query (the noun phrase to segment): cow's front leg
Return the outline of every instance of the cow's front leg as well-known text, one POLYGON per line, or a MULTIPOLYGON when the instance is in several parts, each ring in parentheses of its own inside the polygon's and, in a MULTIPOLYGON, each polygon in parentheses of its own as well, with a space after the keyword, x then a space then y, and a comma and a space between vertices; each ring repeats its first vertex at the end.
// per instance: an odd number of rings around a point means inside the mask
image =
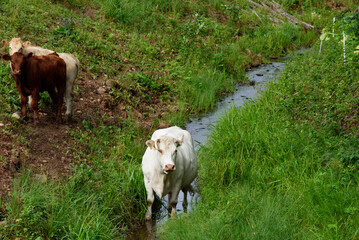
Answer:
POLYGON ((145 216, 145 220, 151 220, 152 214, 152 205, 154 201, 154 193, 150 183, 150 181, 145 179, 144 182, 145 182, 145 186, 147 193, 147 204, 148 208, 147 212, 145 216))
POLYGON ((27 108, 26 110, 27 106, 26 108, 27 101, 27 97, 25 97, 20 91, 20 98, 22 106, 21 109, 21 118, 23 118, 26 114, 27 108))
POLYGON ((34 123, 38 123, 39 122, 38 111, 38 106, 39 92, 38 90, 34 90, 31 95, 32 97, 31 107, 34 113, 34 123))
POLYGON ((179 189, 175 189, 175 190, 170 193, 172 194, 169 194, 168 208, 171 208, 171 218, 175 218, 176 214, 177 198, 178 200, 179 189))

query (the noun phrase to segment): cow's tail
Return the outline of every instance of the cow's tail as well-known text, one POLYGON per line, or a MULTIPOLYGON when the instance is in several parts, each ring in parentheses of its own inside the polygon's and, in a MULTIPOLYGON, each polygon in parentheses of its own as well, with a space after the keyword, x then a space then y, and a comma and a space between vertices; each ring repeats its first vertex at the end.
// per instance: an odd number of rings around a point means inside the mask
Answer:
POLYGON ((76 62, 76 66, 77 70, 75 78, 76 80, 77 74, 78 76, 80 64, 78 59, 74 56, 75 62, 76 62))

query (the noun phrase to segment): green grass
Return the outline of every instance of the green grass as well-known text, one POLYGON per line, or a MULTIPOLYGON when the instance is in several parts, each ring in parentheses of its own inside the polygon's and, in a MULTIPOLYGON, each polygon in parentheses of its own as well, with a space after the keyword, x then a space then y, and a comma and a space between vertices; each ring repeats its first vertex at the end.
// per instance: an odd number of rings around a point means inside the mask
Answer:
POLYGON ((233 108, 223 116, 211 135, 208 144, 200 149, 199 158, 201 192, 201 200, 193 214, 187 215, 180 215, 178 220, 165 222, 161 232, 163 239, 352 239, 358 238, 359 203, 358 144, 358 100, 359 78, 358 58, 354 51, 359 42, 355 33, 349 31, 358 23, 358 15, 354 12, 341 17, 335 31, 346 31, 348 35, 346 50, 347 56, 344 64, 340 36, 332 37, 323 43, 322 54, 318 54, 319 43, 302 55, 293 56, 286 66, 277 83, 271 83, 263 95, 255 102, 248 103, 242 108, 233 108))
MULTIPOLYGON (((246 0, 231 2, 219 0, 203 1, 161 1, 81 0, 38 1, 13 0, 0 2, 0 34, 3 40, 19 36, 38 45, 61 52, 70 52, 80 59, 81 67, 80 77, 89 79, 112 80, 118 84, 111 92, 114 105, 121 104, 131 117, 131 112, 138 111, 145 117, 158 112, 158 106, 168 106, 168 112, 162 117, 171 123, 181 125, 192 114, 213 109, 216 100, 223 94, 233 90, 233 82, 246 82, 245 71, 251 65, 269 61, 270 57, 284 55, 291 50, 310 46, 318 36, 317 31, 307 31, 286 21, 282 24, 273 24, 264 11, 256 9, 254 13, 246 0)), ((242 238, 272 239, 279 235, 289 238, 305 238, 343 236, 355 236, 353 222, 357 220, 357 197, 353 188, 357 180, 356 169, 357 148, 347 135, 337 137, 329 134, 348 132, 356 123, 349 111, 357 102, 356 97, 350 98, 345 84, 337 84, 345 92, 334 98, 326 95, 326 85, 318 85, 317 89, 328 105, 324 114, 329 132, 312 130, 322 126, 323 119, 313 117, 313 109, 308 114, 297 110, 295 106, 319 106, 315 99, 299 95, 298 99, 291 97, 294 89, 302 89, 299 93, 306 93, 306 82, 285 72, 285 78, 296 79, 286 83, 294 86, 278 85, 272 91, 280 91, 283 95, 267 94, 256 104, 249 105, 245 111, 232 110, 233 119, 230 115, 223 118, 223 129, 217 128, 209 145, 201 151, 202 204, 198 205, 198 212, 179 219, 182 228, 174 226, 174 232, 183 231, 176 236, 196 239, 238 236, 242 238), (336 99, 337 108, 329 108, 330 99, 336 99), (320 146, 324 143, 330 146, 331 152, 320 146), (343 116, 347 125, 337 123, 343 116), (334 200, 327 204, 323 195, 334 200), (233 135, 226 135, 229 126, 233 135), (337 204, 339 213, 333 208, 337 204), (323 161, 324 156, 331 161, 323 161), (337 185, 338 177, 342 185, 337 185), (284 120, 287 115, 293 118, 284 120)), ((14 182, 14 187, 8 199, 0 199, 0 218, 8 223, 0 231, 0 239, 20 238, 33 239, 120 239, 133 222, 142 220, 146 209, 145 194, 140 164, 145 147, 144 141, 157 126, 159 120, 155 119, 150 129, 144 129, 137 125, 137 119, 130 118, 118 124, 106 125, 104 119, 83 120, 82 129, 72 129, 70 135, 75 141, 72 151, 77 163, 73 165, 73 175, 62 181, 48 180, 44 183, 30 170, 24 169, 14 182)), ((18 94, 7 62, 0 62, 0 120, 12 125, 1 130, 1 134, 14 134, 13 139, 28 148, 32 147, 24 143, 25 127, 10 118, 11 114, 19 109, 18 94)), ((321 28, 339 12, 328 7, 327 1, 293 1, 280 1, 284 9, 301 19, 321 28)), ((343 73, 345 81, 358 72, 353 70, 343 73)), ((341 64, 337 62, 322 72, 328 74, 341 64)), ((316 73, 301 68, 301 74, 311 75, 316 73)), ((348 0, 343 3, 349 8, 355 2, 348 0)), ((356 60, 356 55, 348 54, 348 59, 356 60)), ((45 95, 42 105, 49 104, 45 95)), ((299 64, 293 63, 298 72, 299 64)), ((171 220, 168 225, 179 223, 171 220)), ((338 58, 333 50, 332 58, 338 58)), ((326 45, 326 52, 332 48, 326 45)), ((341 67, 340 72, 349 68, 341 67)))
POLYGON ((78 162, 73 169, 73 174, 67 181, 59 182, 49 180, 43 181, 40 175, 33 175, 30 170, 24 170, 22 176, 16 180, 10 198, 4 205, 8 213, 6 218, 10 222, 0 232, 2 237, 20 236, 30 239, 64 238, 69 239, 113 239, 123 234, 134 221, 141 219, 145 211, 145 193, 139 159, 141 158, 143 147, 137 139, 137 133, 124 128, 116 130, 110 126, 101 126, 96 130, 89 124, 85 123, 85 131, 78 130, 72 133, 73 137, 79 139, 79 144, 75 146, 78 162), (124 148, 124 145, 112 146, 113 142, 120 142, 124 144, 133 142, 131 147, 124 148), (83 145, 89 146, 83 152, 78 150, 83 145))
MULTIPOLYGON (((244 70, 254 62, 268 61, 269 57, 282 55, 289 50, 310 45, 316 37, 316 32, 307 32, 295 25, 288 23, 276 25, 263 13, 261 20, 249 8, 247 1, 239 1, 231 4, 221 1, 172 1, 123 1, 119 0, 97 1, 36 1, 26 2, 21 0, 5 2, 0 5, 2 26, 0 30, 3 39, 10 39, 15 36, 19 36, 38 45, 61 52, 70 52, 79 58, 83 72, 95 78, 112 79, 119 82, 120 90, 112 93, 117 99, 134 108, 138 108, 138 102, 150 103, 153 98, 168 99, 169 94, 182 91, 182 82, 190 78, 201 79, 206 68, 207 73, 224 72, 226 75, 221 82, 212 82, 213 86, 207 90, 196 84, 189 85, 191 94, 184 95, 179 99, 189 107, 196 106, 192 111, 197 112, 213 108, 213 102, 224 92, 228 91, 228 86, 234 81, 244 81, 244 70), (137 84, 129 69, 134 67, 141 76, 147 76, 150 82, 159 85, 164 82, 169 86, 168 91, 158 93, 156 89, 137 84), (122 96, 121 92, 136 89, 137 95, 128 97, 122 96), (205 95, 212 96, 207 104, 201 100, 205 95), (193 71, 187 69, 192 67, 193 71)), ((319 19, 328 19, 334 12, 313 8, 313 11, 320 10, 329 15, 319 16, 313 15, 309 22, 317 23, 320 28, 324 25, 319 19)))

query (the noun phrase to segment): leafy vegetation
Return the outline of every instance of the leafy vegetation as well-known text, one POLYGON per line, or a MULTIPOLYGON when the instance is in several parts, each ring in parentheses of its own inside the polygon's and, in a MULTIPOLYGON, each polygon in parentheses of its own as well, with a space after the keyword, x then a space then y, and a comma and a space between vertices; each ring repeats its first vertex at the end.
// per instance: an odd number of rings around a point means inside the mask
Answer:
MULTIPOLYGON (((42 47, 73 54, 81 61, 80 77, 90 82, 112 80, 117 86, 110 90, 112 105, 122 105, 129 117, 119 123, 109 124, 105 116, 101 119, 81 119, 82 127, 70 129, 67 136, 75 141, 71 151, 76 160, 70 177, 57 180, 48 179, 44 181, 31 170, 24 169, 15 181, 10 196, 0 200, 0 220, 6 221, 6 225, 0 225, 0 239, 8 239, 18 237, 28 239, 120 239, 133 222, 143 219, 146 207, 140 162, 144 149, 144 140, 158 125, 158 115, 172 124, 183 124, 190 114, 213 109, 216 99, 225 92, 232 91, 234 82, 246 82, 244 71, 252 65, 269 62, 271 57, 281 56, 291 50, 310 46, 318 36, 317 31, 306 31, 286 21, 275 25, 262 10, 253 11, 245 0, 231 2, 220 0, 201 1, 75 0, 12 0, 0 2, 0 32, 3 39, 20 37, 42 47), (150 120, 152 125, 146 128, 130 113, 142 112, 142 121, 150 120)), ((216 159, 206 166, 210 162, 203 160, 201 168, 202 187, 203 201, 206 205, 198 205, 198 212, 178 220, 187 227, 183 237, 211 238, 231 236, 274 238, 279 235, 304 237, 323 228, 326 236, 332 233, 342 236, 341 230, 346 230, 348 236, 353 236, 353 222, 357 220, 355 187, 357 154, 355 139, 350 135, 356 118, 349 110, 357 102, 356 94, 350 95, 346 83, 357 71, 345 66, 354 66, 357 55, 348 52, 346 65, 341 68, 339 60, 332 67, 339 67, 341 76, 347 76, 339 86, 343 93, 330 99, 326 92, 326 81, 314 86, 325 98, 327 106, 323 108, 319 99, 306 98, 301 95, 294 102, 292 89, 314 96, 305 90, 305 82, 297 81, 300 77, 286 73, 289 80, 273 85, 270 91, 281 91, 276 95, 266 94, 259 102, 242 111, 233 110, 234 117, 243 119, 239 124, 235 118, 227 120, 237 124, 232 136, 227 136, 227 128, 233 126, 223 121, 223 131, 219 128, 212 134, 222 136, 218 146, 213 142, 201 152, 201 159, 216 159), (313 103, 327 115, 307 114, 295 107, 313 103), (338 211, 343 218, 333 216, 334 207, 341 200, 338 211), (314 130, 323 126, 323 117, 330 132, 314 130), (337 108, 331 108, 328 101, 335 99, 337 108), (320 146, 323 142, 330 145, 331 152, 320 146), (328 198, 333 200, 324 208, 320 207, 328 198), (204 231, 186 231, 198 226, 204 231), (339 123, 340 116, 345 116, 345 123, 339 123), (210 182, 209 176, 213 176, 217 183, 210 182), (321 156, 326 156, 331 161, 323 161, 321 156), (238 223, 241 228, 229 228, 238 223), (212 220, 202 225, 205 218, 212 220), (318 216, 329 217, 322 221, 318 216), (293 84, 290 88, 283 83, 293 84), (312 193, 304 196, 303 191, 312 193), (309 175, 310 181, 303 180, 309 175), (338 178, 343 184, 337 185, 338 178)), ((27 136, 26 126, 11 118, 11 114, 19 108, 18 94, 7 63, 0 62, 0 120, 11 124, 11 129, 1 127, 1 135, 16 135, 11 139, 29 149, 30 145, 24 143, 27 136)), ((340 9, 329 5, 327 1, 287 1, 280 1, 284 9, 321 29, 340 9)), ((311 59, 317 57, 328 63, 331 58, 336 59, 339 46, 324 44, 323 55, 312 53, 311 59)), ((340 27, 353 37, 347 49, 355 47, 356 37, 355 28, 343 23, 340 27)), ((355 24, 358 18, 348 14, 343 20, 355 24)), ((301 69, 295 61, 292 66, 307 75, 316 73, 301 69)), ((354 0, 340 1, 346 7, 353 6, 354 0)), ((42 107, 49 102, 44 94, 42 107)), ((6 158, 1 157, 2 164, 6 164, 6 158)), ((84 91, 76 87, 75 92, 84 91)))
POLYGON ((359 16, 357 12, 350 12, 342 15, 334 26, 329 24, 322 37, 322 46, 320 54, 320 39, 307 53, 292 55, 277 83, 272 83, 260 98, 255 102, 248 103, 244 108, 232 108, 221 120, 212 133, 208 144, 201 148, 199 156, 201 191, 201 201, 192 214, 180 216, 177 221, 167 221, 162 230, 165 239, 274 239, 279 237, 283 239, 354 239, 358 237, 359 204, 358 191, 359 187, 358 142, 359 127, 358 108, 359 72, 356 48, 359 44, 358 38, 353 31, 358 22, 359 16), (346 35, 345 60, 343 54, 343 31, 346 35))

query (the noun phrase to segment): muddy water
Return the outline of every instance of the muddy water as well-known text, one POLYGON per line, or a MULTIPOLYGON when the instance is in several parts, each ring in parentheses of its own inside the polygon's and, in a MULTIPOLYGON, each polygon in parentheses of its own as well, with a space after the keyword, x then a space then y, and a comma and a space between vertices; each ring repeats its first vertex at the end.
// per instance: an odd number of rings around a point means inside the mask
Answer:
MULTIPOLYGON (((202 145, 206 144, 207 138, 210 132, 220 116, 228 110, 232 106, 240 107, 247 101, 255 99, 258 95, 257 92, 264 88, 265 83, 275 78, 283 68, 285 64, 281 62, 275 62, 268 64, 254 68, 247 72, 247 77, 252 84, 248 85, 236 85, 234 93, 229 95, 217 102, 216 107, 214 112, 204 114, 190 119, 185 128, 192 134, 196 150, 202 145)), ((164 197, 163 204, 159 209, 151 222, 147 222, 133 230, 133 233, 128 236, 128 239, 156 239, 156 228, 158 229, 162 223, 168 219, 167 208, 166 210, 167 202, 167 197, 164 197)), ((193 210, 199 197, 197 193, 195 195, 188 193, 187 199, 189 203, 187 210, 188 214, 193 210)), ((177 213, 180 214, 185 211, 182 206, 183 198, 183 192, 180 192, 177 207, 177 213)))

